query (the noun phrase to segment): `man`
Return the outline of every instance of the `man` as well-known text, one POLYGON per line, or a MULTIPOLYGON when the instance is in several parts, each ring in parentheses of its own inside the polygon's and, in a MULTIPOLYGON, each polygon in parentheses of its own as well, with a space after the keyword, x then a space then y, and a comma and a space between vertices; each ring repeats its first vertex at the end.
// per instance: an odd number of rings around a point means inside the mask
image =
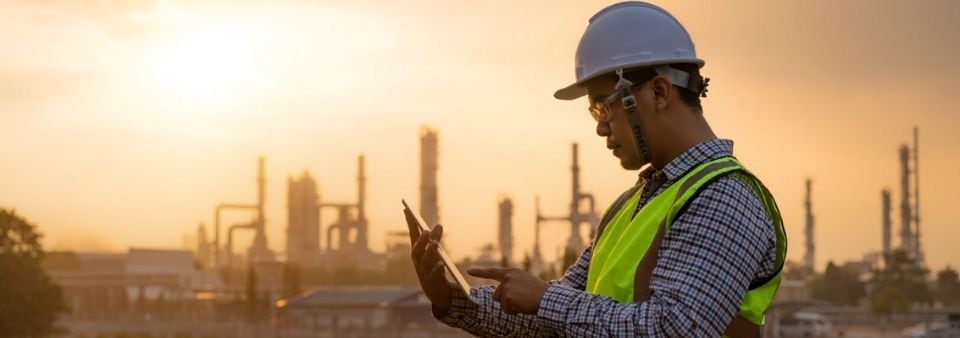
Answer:
POLYGON ((665 10, 644 2, 625 2, 605 8, 592 18, 578 46, 576 57, 576 83, 555 92, 555 98, 569 100, 587 95, 597 131, 626 170, 641 169, 639 181, 607 209, 599 226, 597 236, 560 280, 546 282, 518 269, 469 269, 470 275, 497 280, 501 284, 469 290, 481 304, 475 304, 446 280, 436 249, 443 230, 441 225, 422 235, 411 250, 423 291, 432 302, 434 315, 444 323, 481 336, 545 336, 760 337, 765 314, 778 288, 787 244, 781 218, 771 194, 732 155, 732 141, 717 139, 704 118, 699 98, 706 95, 707 80, 698 73, 704 62, 696 57, 692 41, 683 26, 665 10))

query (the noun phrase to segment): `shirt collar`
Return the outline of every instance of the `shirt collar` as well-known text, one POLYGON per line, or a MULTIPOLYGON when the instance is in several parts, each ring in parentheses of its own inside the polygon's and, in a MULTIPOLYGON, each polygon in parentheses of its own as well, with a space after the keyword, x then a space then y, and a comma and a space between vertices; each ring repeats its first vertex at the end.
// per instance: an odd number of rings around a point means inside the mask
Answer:
POLYGON ((733 152, 733 141, 728 139, 711 139, 700 143, 688 149, 668 163, 662 170, 657 170, 652 166, 648 166, 640 172, 640 179, 657 179, 669 181, 674 181, 693 168, 702 163, 726 156, 732 156, 733 152))

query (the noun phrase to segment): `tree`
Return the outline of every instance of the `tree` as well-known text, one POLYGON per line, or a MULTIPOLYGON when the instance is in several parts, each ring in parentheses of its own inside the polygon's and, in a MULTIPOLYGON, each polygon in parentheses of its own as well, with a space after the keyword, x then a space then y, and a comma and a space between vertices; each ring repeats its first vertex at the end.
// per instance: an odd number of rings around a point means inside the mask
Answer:
POLYGON ((945 306, 955 306, 960 305, 960 278, 958 278, 958 272, 947 266, 937 274, 937 278, 936 283, 937 287, 936 292, 936 299, 945 306))
POLYGON ((897 250, 885 255, 884 256, 884 268, 875 272, 871 282, 874 290, 882 290, 885 288, 890 288, 898 290, 909 304, 919 303, 928 304, 932 301, 931 293, 928 287, 926 277, 928 271, 915 262, 907 253, 901 250, 897 250))
POLYGON ((570 267, 575 264, 578 258, 578 253, 568 247, 564 252, 562 260, 562 265, 559 271, 564 272, 570 267))
POLYGON ((39 242, 41 235, 35 230, 35 226, 29 223, 14 212, 0 209, 0 301, 0 337, 40 337, 52 335, 57 315, 68 310, 64 301, 61 288, 52 282, 41 266, 44 253, 39 242))
POLYGON ((809 279, 814 273, 806 266, 804 264, 793 261, 787 260, 783 268, 783 280, 789 280, 804 281, 809 279))
POLYGON ((811 298, 827 301, 837 305, 843 305, 852 306, 857 305, 866 294, 866 286, 856 273, 835 265, 831 260, 828 264, 823 274, 814 278, 811 283, 811 298))
POLYGON ((885 286, 875 291, 871 298, 871 307, 874 314, 877 315, 888 317, 894 314, 903 314, 908 312, 910 306, 909 302, 902 292, 896 288, 885 286))
POLYGON ((522 262, 522 266, 524 271, 530 272, 532 267, 532 260, 529 253, 525 253, 524 258, 522 262))

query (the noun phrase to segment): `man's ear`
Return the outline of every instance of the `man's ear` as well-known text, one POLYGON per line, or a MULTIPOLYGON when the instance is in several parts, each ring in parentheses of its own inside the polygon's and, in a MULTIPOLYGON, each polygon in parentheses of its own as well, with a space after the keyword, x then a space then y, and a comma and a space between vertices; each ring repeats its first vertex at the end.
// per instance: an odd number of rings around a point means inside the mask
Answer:
POLYGON ((653 103, 657 110, 660 111, 666 109, 671 96, 676 94, 672 85, 664 76, 656 76, 650 81, 653 103))

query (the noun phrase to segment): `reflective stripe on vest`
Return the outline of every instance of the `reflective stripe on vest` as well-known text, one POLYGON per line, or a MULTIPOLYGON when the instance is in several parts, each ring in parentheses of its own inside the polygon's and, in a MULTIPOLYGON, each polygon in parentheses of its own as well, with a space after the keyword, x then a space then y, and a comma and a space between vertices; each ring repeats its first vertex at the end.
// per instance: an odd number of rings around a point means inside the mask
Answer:
POLYGON ((634 302, 637 280, 638 264, 645 258, 661 226, 667 232, 672 222, 698 191, 714 180, 725 175, 732 175, 750 187, 761 202, 776 229, 777 242, 776 273, 769 279, 751 286, 740 306, 739 315, 758 326, 764 324, 764 314, 772 302, 781 280, 781 269, 786 255, 786 238, 780 213, 773 198, 767 189, 733 157, 723 157, 697 166, 644 205, 634 218, 633 214, 643 189, 638 189, 616 210, 608 209, 603 217, 608 220, 595 242, 588 272, 587 292, 605 295, 625 304, 634 302))

